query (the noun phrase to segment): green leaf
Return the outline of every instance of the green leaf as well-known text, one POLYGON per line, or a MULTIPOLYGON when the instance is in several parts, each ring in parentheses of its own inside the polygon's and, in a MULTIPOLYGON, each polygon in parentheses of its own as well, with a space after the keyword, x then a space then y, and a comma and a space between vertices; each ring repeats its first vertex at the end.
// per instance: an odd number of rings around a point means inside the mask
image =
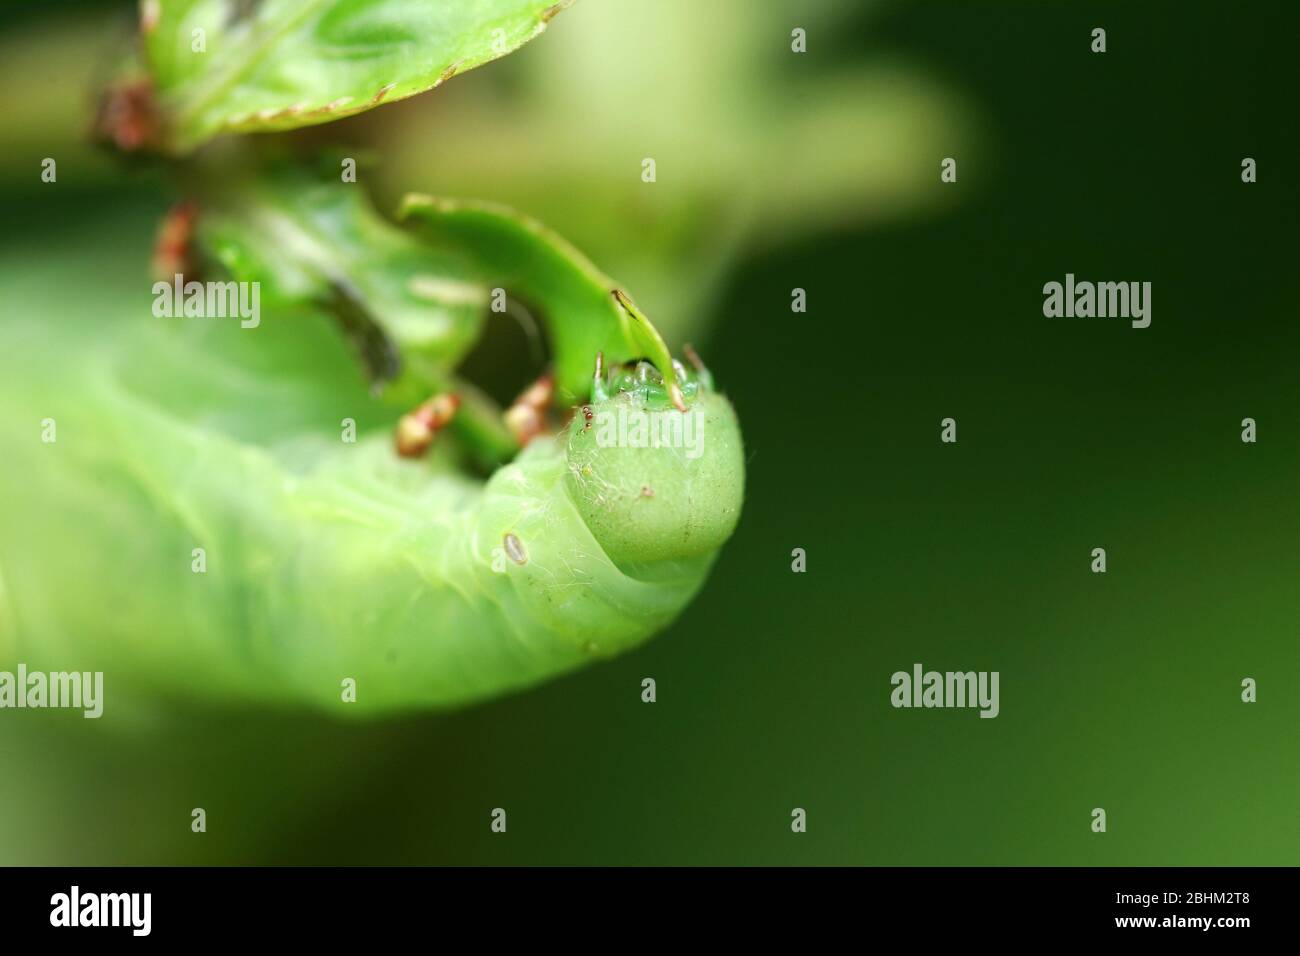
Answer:
POLYGON ((456 391, 463 401, 454 426, 477 459, 496 464, 517 450, 494 407, 467 383, 456 378, 453 371, 483 333, 491 288, 502 287, 538 311, 552 339, 558 404, 569 406, 590 396, 598 352, 612 365, 646 357, 662 372, 665 391, 681 409, 684 399, 676 368, 664 340, 626 294, 569 243, 534 220, 493 204, 408 197, 400 213, 413 228, 403 229, 377 215, 360 186, 316 177, 288 165, 239 173, 226 170, 229 182, 198 211, 198 245, 236 281, 258 282, 266 323, 283 322, 286 309, 325 311, 336 319, 375 383, 385 385, 386 397, 395 404, 410 406, 439 391, 456 391))
POLYGON ((264 305, 325 307, 339 321, 376 381, 397 381, 391 395, 397 402, 423 400, 431 389, 449 387, 452 372, 482 335, 491 289, 501 288, 536 310, 550 335, 559 403, 567 406, 589 397, 598 352, 609 365, 647 358, 661 371, 667 392, 681 408, 682 396, 677 368, 661 335, 621 288, 571 244, 535 220, 496 204, 408 195, 398 213, 405 229, 378 216, 359 185, 312 177, 288 166, 238 176, 198 212, 199 244, 238 281, 259 281, 264 305))
POLYGON ((473 260, 485 285, 506 289, 538 310, 550 335, 560 400, 569 404, 589 394, 597 352, 602 352, 610 364, 647 357, 663 374, 666 388, 680 406, 680 388, 672 359, 663 338, 622 289, 568 242, 538 222, 500 205, 482 202, 450 200, 423 195, 407 195, 399 211, 399 219, 418 226, 431 243, 455 250, 473 260))
POLYGON ((405 398, 423 399, 422 390, 445 376, 477 341, 484 324, 489 293, 468 263, 454 252, 432 248, 377 215, 359 185, 317 180, 287 171, 255 177, 229 189, 199 212, 198 227, 200 242, 238 281, 259 281, 264 304, 325 306, 342 323, 376 380, 392 379, 404 370, 413 384, 405 398))
POLYGON ((432 89, 453 76, 507 54, 539 34, 572 0, 267 0, 251 5, 240 0, 141 0, 145 46, 170 147, 181 153, 222 132, 256 132, 288 129, 327 122, 432 89))

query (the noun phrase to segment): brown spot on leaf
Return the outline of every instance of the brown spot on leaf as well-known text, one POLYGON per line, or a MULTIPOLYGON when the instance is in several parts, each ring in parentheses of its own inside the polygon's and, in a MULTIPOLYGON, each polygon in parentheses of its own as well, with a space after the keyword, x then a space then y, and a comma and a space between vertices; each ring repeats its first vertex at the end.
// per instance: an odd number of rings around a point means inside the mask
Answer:
POLYGON ((352 101, 352 97, 342 97, 310 111, 307 115, 312 116, 319 115, 323 113, 331 113, 340 110, 352 101))

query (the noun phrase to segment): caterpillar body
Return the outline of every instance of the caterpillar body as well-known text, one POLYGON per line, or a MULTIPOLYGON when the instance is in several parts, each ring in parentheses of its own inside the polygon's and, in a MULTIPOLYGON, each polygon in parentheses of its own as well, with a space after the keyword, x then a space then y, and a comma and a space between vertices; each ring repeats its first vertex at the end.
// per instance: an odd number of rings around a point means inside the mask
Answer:
MULTIPOLYGON (((484 482, 465 475, 451 445, 416 463, 393 454, 391 406, 371 392, 329 318, 318 307, 269 315, 251 332, 234 323, 151 321, 135 284, 106 273, 93 297, 68 296, 56 315, 8 324, 2 332, 6 409, 0 427, 7 460, 0 474, 0 665, 18 661, 47 670, 103 670, 107 687, 143 687, 148 693, 325 707, 359 715, 458 705, 520 688, 636 645, 667 625, 695 595, 739 516, 745 473, 736 413, 703 372, 619 363, 595 374, 588 401, 557 434, 537 438, 484 482), (697 416, 705 439, 698 457, 676 448, 603 443, 591 420, 620 410, 697 416), (340 440, 339 424, 355 421, 357 440, 340 440), (52 442, 41 431, 47 420, 58 427, 52 442)), ((611 354, 637 349, 614 335, 611 354)), ((571 383, 572 357, 556 357, 571 383)))

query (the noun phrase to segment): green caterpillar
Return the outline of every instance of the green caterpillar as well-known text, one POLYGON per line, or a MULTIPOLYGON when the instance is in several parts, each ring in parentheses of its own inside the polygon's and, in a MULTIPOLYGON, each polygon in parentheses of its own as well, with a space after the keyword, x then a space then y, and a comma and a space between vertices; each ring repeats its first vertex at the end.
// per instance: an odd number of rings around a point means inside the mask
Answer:
MULTIPOLYGON (((701 367, 689 372, 667 358, 657 334, 591 265, 536 224, 499 210, 412 200, 405 208, 423 236, 366 220, 360 234, 386 257, 383 281, 357 282, 342 236, 315 229, 321 257, 296 257, 293 270, 267 261, 294 245, 282 229, 264 244, 240 231, 238 205, 212 212, 208 244, 237 278, 254 274, 267 284, 261 323, 253 330, 225 318, 158 319, 150 315, 143 283, 109 270, 92 277, 93 294, 41 286, 41 272, 3 276, 16 299, 40 305, 0 330, 4 380, 0 437, 7 455, 0 481, 0 668, 20 660, 33 669, 104 670, 109 709, 115 688, 131 685, 159 694, 325 706, 349 714, 459 705, 525 686, 636 645, 667 625, 696 594, 740 514, 745 461, 735 412, 701 367), (484 482, 468 476, 455 439, 420 463, 401 459, 393 451, 394 395, 446 382, 478 329, 482 311, 466 312, 464 290, 503 264, 548 321, 559 395, 579 406, 558 434, 537 438, 484 482), (384 398, 370 388, 325 302, 341 287, 380 323, 388 313, 405 317, 382 332, 406 361, 384 398), (699 452, 608 440, 620 413, 692 421, 699 452), (468 250, 455 283, 411 283, 404 270, 451 269, 436 248, 439 234, 468 250), (422 324, 412 307, 451 317, 422 324), (450 292, 451 303, 429 302, 429 290, 450 292), (608 369, 593 372, 598 350, 608 356, 608 369), (343 440, 351 421, 357 441, 343 440)), ((287 190, 306 210, 330 209, 318 194, 287 190)))

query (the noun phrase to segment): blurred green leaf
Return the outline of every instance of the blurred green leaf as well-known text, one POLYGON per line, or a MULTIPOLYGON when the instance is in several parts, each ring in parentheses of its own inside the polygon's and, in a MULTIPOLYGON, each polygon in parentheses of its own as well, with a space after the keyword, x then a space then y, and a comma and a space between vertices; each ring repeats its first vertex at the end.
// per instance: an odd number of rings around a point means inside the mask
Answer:
MULTIPOLYGON (((687 339, 706 345, 709 327, 725 310, 724 290, 736 261, 834 230, 934 214, 970 193, 939 188, 938 159, 979 149, 984 110, 923 60, 892 42, 876 42, 862 55, 851 52, 852 35, 888 6, 875 0, 806 0, 796 5, 748 0, 655 0, 640 2, 582 4, 566 15, 564 28, 534 50, 493 70, 492 82, 462 84, 363 121, 385 163, 378 187, 394 201, 406 190, 481 197, 526 210, 562 233, 630 288, 671 345, 687 339), (810 53, 792 53, 790 32, 795 25, 807 29, 810 53), (642 181, 642 162, 656 159, 657 182, 642 181)), ((962 174, 972 186, 980 172, 973 165, 962 174)))
POLYGON ((297 172, 282 171, 251 178, 232 188, 199 213, 200 243, 239 281, 259 281, 267 304, 326 306, 344 324, 377 379, 394 378, 400 364, 427 385, 430 373, 450 370, 478 340, 485 318, 488 292, 462 257, 428 246, 376 214, 360 186, 318 180, 297 172))
POLYGON ((323 123, 429 90, 455 75, 507 54, 539 34, 571 0, 484 0, 454 3, 413 0, 265 0, 257 5, 234 0, 142 0, 142 19, 147 57, 159 96, 170 147, 182 152, 219 133, 282 130, 323 123))

